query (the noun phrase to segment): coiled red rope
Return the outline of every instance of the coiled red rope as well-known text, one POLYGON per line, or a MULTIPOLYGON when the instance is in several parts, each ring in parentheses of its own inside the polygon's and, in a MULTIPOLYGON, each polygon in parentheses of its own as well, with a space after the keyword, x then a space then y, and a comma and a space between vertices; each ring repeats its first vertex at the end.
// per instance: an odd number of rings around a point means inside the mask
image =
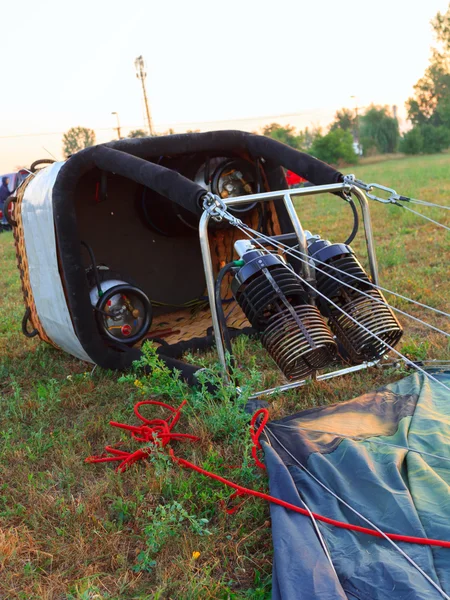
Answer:
POLYGON ((133 452, 129 452, 110 446, 105 446, 105 452, 100 456, 92 456, 85 459, 86 463, 120 462, 115 471, 123 472, 134 463, 148 457, 154 449, 155 446, 165 447, 171 440, 177 440, 188 439, 192 441, 200 441, 199 437, 194 435, 172 432, 172 430, 177 423, 181 415, 181 411, 187 400, 184 400, 177 409, 163 402, 149 400, 145 400, 137 403, 134 407, 134 413, 144 424, 140 426, 136 426, 110 421, 110 425, 130 432, 133 439, 139 442, 149 444, 146 448, 141 448, 133 452), (139 408, 144 405, 150 405, 163 407, 173 413, 168 419, 153 419, 149 420, 140 413, 139 408))
MULTIPOLYGON (((172 440, 183 440, 200 441, 198 436, 173 432, 172 430, 179 420, 185 401, 177 408, 162 402, 147 400, 136 404, 134 408, 135 415, 145 424, 138 426, 134 426, 111 421, 109 425, 132 432, 131 437, 135 440, 149 445, 134 452, 129 452, 110 446, 105 446, 105 453, 100 456, 92 456, 85 459, 86 463, 119 462, 116 471, 123 472, 132 464, 149 456, 155 447, 164 447, 172 440), (173 413, 166 419, 148 419, 139 413, 139 408, 144 405, 151 405, 163 407, 173 413)), ((176 456, 172 448, 169 448, 169 455, 173 461, 181 466, 192 470, 236 490, 229 498, 234 498, 238 496, 252 496, 283 507, 309 517, 313 515, 314 519, 336 527, 361 533, 383 539, 383 534, 375 530, 329 518, 314 512, 310 514, 307 510, 265 493, 239 485, 225 478, 204 469, 182 458, 176 456)), ((251 418, 250 433, 253 444, 252 455, 257 465, 265 470, 265 466, 258 457, 258 450, 263 450, 260 441, 260 437, 269 419, 269 411, 264 408, 258 410, 251 418), (256 424, 261 417, 260 424, 256 424)), ((439 547, 450 548, 450 541, 388 533, 384 534, 394 541, 439 547)), ((227 510, 231 515, 237 508, 227 510)))

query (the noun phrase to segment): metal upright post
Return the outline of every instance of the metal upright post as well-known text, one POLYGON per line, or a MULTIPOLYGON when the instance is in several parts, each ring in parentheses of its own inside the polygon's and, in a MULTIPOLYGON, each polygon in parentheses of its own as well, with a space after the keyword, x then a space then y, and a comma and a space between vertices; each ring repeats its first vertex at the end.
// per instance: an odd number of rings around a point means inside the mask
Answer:
POLYGON ((368 254, 369 265, 373 281, 376 285, 380 285, 379 280, 378 265, 376 255, 370 212, 368 200, 366 194, 360 189, 354 186, 353 186, 350 192, 358 198, 362 212, 366 243, 368 254))
POLYGON ((219 321, 215 297, 215 280, 208 234, 208 226, 210 215, 206 210, 201 217, 199 227, 199 235, 207 288, 213 328, 218 357, 223 369, 223 376, 226 381, 230 380, 227 369, 224 344, 223 343, 221 329, 219 321))
MULTIPOLYGON (((299 251, 304 255, 308 255, 308 248, 305 234, 292 201, 291 194, 288 192, 283 195, 283 200, 295 232, 298 242, 299 251)), ((313 281, 310 264, 306 262, 302 262, 302 270, 304 278, 310 283, 313 281)))

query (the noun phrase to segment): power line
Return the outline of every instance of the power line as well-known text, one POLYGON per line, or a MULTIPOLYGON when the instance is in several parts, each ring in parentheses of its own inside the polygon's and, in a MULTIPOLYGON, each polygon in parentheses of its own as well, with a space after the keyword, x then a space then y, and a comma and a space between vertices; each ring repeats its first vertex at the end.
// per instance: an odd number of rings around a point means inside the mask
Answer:
MULTIPOLYGON (((68 131, 60 131, 58 132, 49 132, 33 133, 13 134, 4 136, 0 136, 0 139, 7 139, 25 137, 30 137, 34 136, 36 137, 40 136, 57 135, 62 135, 68 131)), ((112 131, 117 128, 111 127, 106 128, 94 128, 95 131, 108 131, 106 130, 112 131)))
MULTIPOLYGON (((328 108, 320 109, 309 109, 303 112, 298 112, 248 117, 231 118, 205 121, 190 121, 166 123, 160 123, 158 128, 177 128, 191 125, 204 126, 213 124, 255 121, 267 121, 275 119, 296 117, 305 116, 309 116, 315 113, 332 111, 337 109, 328 108)), ((33 137, 53 135, 63 135, 67 131, 60 131, 56 132, 25 133, 0 136, 0 139, 8 139, 24 137, 33 137)), ((95 131, 113 131, 117 128, 112 127, 100 128, 94 128, 95 131)), ((122 126, 123 129, 130 129, 143 127, 141 125, 130 125, 122 126)))
MULTIPOLYGON (((308 116, 315 113, 336 111, 336 108, 322 108, 320 109, 309 109, 303 112, 266 115, 251 117, 246 117, 230 118, 218 120, 202 121, 193 121, 172 123, 172 126, 197 125, 204 125, 234 122, 236 122, 266 120, 304 116, 308 116)), ((171 126, 168 124, 162 124, 159 126, 171 126)))

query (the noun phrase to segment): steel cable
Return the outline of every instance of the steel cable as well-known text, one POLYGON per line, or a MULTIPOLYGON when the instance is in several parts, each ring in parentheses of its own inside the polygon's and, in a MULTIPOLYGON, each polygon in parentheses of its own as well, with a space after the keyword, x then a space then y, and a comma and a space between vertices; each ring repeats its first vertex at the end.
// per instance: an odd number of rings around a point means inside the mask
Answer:
POLYGON ((416 215, 421 217, 434 224, 449 231, 450 231, 450 227, 447 226, 421 213, 415 210, 404 204, 400 204, 399 202, 395 202, 394 204, 416 215))
MULTIPOLYGON (((340 312, 359 327, 401 358, 404 362, 425 375, 429 379, 441 386, 449 392, 450 392, 450 388, 420 367, 401 353, 362 324, 340 307, 334 302, 319 291, 314 286, 299 275, 289 265, 285 265, 287 269, 291 271, 301 282, 320 296, 327 302, 336 308, 340 312)), ((265 250, 264 246, 256 239, 249 234, 246 230, 246 226, 242 223, 242 227, 236 224, 237 227, 264 250, 265 250)))
MULTIPOLYGON (((362 280, 362 279, 322 261, 310 257, 304 253, 297 250, 292 252, 291 252, 289 247, 283 244, 278 244, 278 242, 273 242, 269 237, 260 235, 252 229, 248 228, 253 234, 257 234, 260 238, 270 242, 275 247, 289 255, 304 263, 310 264, 311 260, 327 266, 338 272, 374 287, 380 287, 378 286, 374 286, 370 281, 362 280), (304 256, 308 256, 309 260, 306 260, 295 255, 298 254, 304 256)), ((315 266, 316 270, 352 290, 357 292, 363 296, 365 296, 375 302, 381 304, 386 304, 383 300, 378 299, 367 293, 354 287, 342 280, 315 266)), ((447 337, 450 338, 450 333, 449 333, 414 316, 386 302, 387 305, 393 310, 421 324, 426 326, 447 337)), ((245 233, 246 225, 243 230, 240 226, 236 226, 245 233)))
MULTIPOLYGON (((308 255, 295 248, 286 245, 279 241, 274 241, 273 238, 263 235, 247 226, 242 223, 247 229, 260 238, 268 241, 271 245, 276 246, 287 254, 299 259, 300 256, 306 257, 308 261, 312 260, 316 263, 322 264, 328 268, 340 273, 344 273, 341 269, 317 259, 313 259, 308 255)), ((393 291, 369 281, 361 279, 361 278, 350 273, 345 272, 345 275, 357 281, 360 281, 374 288, 385 292, 400 298, 411 303, 446 317, 450 318, 450 313, 445 312, 393 291)))

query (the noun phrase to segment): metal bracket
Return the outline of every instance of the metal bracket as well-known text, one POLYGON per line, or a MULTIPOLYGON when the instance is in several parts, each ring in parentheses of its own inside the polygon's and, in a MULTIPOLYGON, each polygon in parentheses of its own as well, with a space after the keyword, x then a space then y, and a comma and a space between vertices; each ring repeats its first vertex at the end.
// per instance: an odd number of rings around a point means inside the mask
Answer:
MULTIPOLYGON (((373 282, 378 285, 378 270, 372 229, 369 205, 367 197, 362 188, 358 186, 353 175, 353 180, 348 179, 341 183, 319 186, 314 186, 254 194, 232 198, 224 200, 210 193, 205 194, 203 205, 204 211, 200 220, 199 229, 199 235, 213 328, 219 362, 221 363, 224 380, 231 383, 231 378, 228 372, 225 352, 215 298, 215 280, 208 234, 208 224, 210 219, 222 221, 224 219, 234 225, 243 223, 228 212, 229 207, 252 202, 265 202, 277 199, 283 200, 294 231, 296 235, 300 251, 306 254, 307 250, 306 236, 292 202, 292 197, 341 192, 354 194, 358 198, 362 212, 370 270, 373 282)), ((257 397, 270 394, 283 389, 290 389, 304 385, 305 379, 255 393, 252 397, 257 397)), ((319 376, 316 379, 326 379, 366 368, 375 363, 366 363, 319 376)))
POLYGON ((383 204, 395 204, 401 206, 400 202, 408 202, 410 199, 397 193, 395 189, 391 188, 375 183, 371 183, 367 184, 362 181, 355 178, 356 175, 350 174, 345 176, 344 177, 344 182, 357 187, 363 190, 368 198, 383 204), (390 194, 388 198, 384 198, 371 193, 374 188, 390 194))
POLYGON ((222 220, 226 220, 234 225, 243 225, 242 221, 230 214, 224 201, 217 195, 212 194, 211 192, 207 192, 203 198, 203 208, 205 212, 209 214, 210 218, 217 222, 221 222, 222 220))

